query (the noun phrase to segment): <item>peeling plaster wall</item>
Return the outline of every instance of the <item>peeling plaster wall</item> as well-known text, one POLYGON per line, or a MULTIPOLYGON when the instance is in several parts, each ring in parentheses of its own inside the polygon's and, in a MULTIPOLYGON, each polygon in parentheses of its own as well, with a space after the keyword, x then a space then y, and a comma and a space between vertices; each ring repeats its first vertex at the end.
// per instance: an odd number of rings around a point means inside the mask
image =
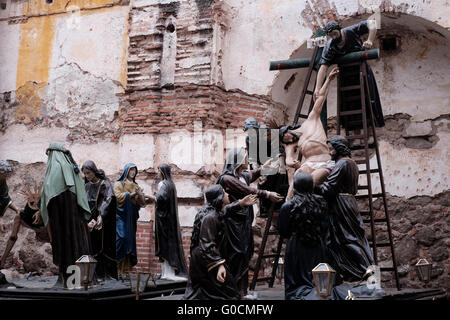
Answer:
MULTIPOLYGON (((1 105, 2 113, 13 114, 13 117, 2 118, 1 130, 5 131, 11 124, 24 124, 31 130, 37 127, 50 127, 54 125, 69 129, 64 141, 90 142, 102 140, 117 141, 117 121, 119 102, 118 94, 123 93, 125 85, 127 41, 128 19, 128 7, 118 5, 118 1, 72 1, 69 7, 62 7, 60 2, 46 9, 40 5, 46 1, 37 1, 32 3, 21 2, 21 11, 16 8, 19 4, 7 3, 10 16, 0 21, 1 32, 6 50, 2 50, 1 79, 0 86, 3 100, 1 105), (70 8, 79 5, 78 11, 71 12, 70 8)), ((7 158, 7 153, 2 157, 7 158)))
POLYGON ((443 1, 424 1, 418 0, 410 1, 368 0, 339 0, 335 1, 321 0, 282 0, 278 1, 266 0, 251 0, 247 1, 235 0, 225 0, 231 9, 231 16, 225 40, 226 45, 223 55, 223 74, 226 89, 239 88, 249 93, 268 94, 270 90, 277 73, 269 71, 269 61, 288 59, 293 52, 305 43, 313 34, 313 27, 327 22, 327 17, 331 18, 336 17, 344 21, 355 15, 361 15, 373 12, 372 7, 377 7, 391 15, 405 13, 421 17, 437 24, 444 28, 450 27, 450 7, 443 1))

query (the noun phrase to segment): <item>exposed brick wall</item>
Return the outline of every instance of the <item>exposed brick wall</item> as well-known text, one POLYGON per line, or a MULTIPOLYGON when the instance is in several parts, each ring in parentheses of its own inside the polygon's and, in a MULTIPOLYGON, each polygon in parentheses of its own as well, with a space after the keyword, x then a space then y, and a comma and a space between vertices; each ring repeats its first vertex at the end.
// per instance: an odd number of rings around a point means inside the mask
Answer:
MULTIPOLYGON (((143 272, 149 272, 153 274, 157 273, 161 274, 161 264, 158 257, 155 254, 155 234, 153 230, 153 221, 148 222, 138 222, 137 234, 136 235, 138 262, 135 268, 136 268, 143 272)), ((192 227, 181 227, 181 231, 182 243, 187 265, 189 268, 190 240, 192 232, 192 227)))
POLYGON ((175 85, 185 85, 191 83, 209 85, 215 79, 213 66, 217 42, 212 39, 220 34, 213 30, 220 31, 224 26, 226 19, 226 13, 220 4, 215 5, 213 1, 202 1, 196 5, 190 1, 182 1, 166 4, 158 4, 133 8, 130 13, 130 25, 128 67, 128 88, 138 90, 145 88, 159 87, 160 73, 160 67, 162 63, 163 37, 166 19, 171 16, 175 18, 175 30, 177 37, 175 75, 175 85))
POLYGON ((204 128, 226 129, 231 128, 241 128, 245 119, 252 116, 266 124, 273 117, 280 123, 284 123, 285 117, 285 106, 274 102, 266 96, 250 95, 238 90, 227 91, 214 85, 208 86, 189 85, 170 90, 147 90, 130 92, 121 110, 122 121, 121 126, 124 134, 134 133, 169 133, 176 129, 193 129, 194 121, 202 120, 204 128))

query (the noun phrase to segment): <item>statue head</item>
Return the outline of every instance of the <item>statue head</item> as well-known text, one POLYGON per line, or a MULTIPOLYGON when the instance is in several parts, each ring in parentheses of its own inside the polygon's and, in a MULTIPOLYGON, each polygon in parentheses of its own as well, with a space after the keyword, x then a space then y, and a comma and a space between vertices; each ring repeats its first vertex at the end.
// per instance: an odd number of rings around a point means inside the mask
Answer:
POLYGON ((327 140, 327 142, 329 149, 329 153, 332 159, 332 160, 336 160, 341 157, 351 157, 351 149, 350 151, 348 140, 344 137, 339 135, 335 135, 327 140))
POLYGON ((304 172, 299 172, 294 176, 294 180, 293 184, 294 188, 294 191, 298 193, 312 193, 314 184, 313 183, 313 179, 311 175, 311 174, 304 172))
POLYGON ((228 195, 219 184, 217 184, 210 186, 205 192, 206 202, 218 210, 221 210, 225 205, 229 204, 229 200, 228 195))
POLYGON ((253 117, 248 117, 244 122, 244 126, 243 130, 244 132, 250 129, 259 129, 260 127, 259 122, 253 117))
POLYGON ((339 43, 342 39, 341 31, 341 27, 340 24, 336 21, 331 21, 329 22, 328 22, 325 29, 328 36, 329 36, 334 40, 338 41, 339 43))

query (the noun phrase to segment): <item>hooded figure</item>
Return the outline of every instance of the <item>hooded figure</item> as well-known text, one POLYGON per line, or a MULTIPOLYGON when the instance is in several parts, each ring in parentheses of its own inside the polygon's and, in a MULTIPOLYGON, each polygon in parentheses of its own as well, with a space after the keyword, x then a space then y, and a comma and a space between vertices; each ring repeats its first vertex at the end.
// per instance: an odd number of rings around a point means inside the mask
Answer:
POLYGON ((240 298, 239 291, 232 275, 229 271, 227 257, 223 254, 224 231, 223 219, 225 215, 240 209, 240 206, 238 201, 228 205, 228 198, 220 185, 213 185, 205 191, 206 203, 198 212, 195 218, 191 240, 190 256, 189 279, 185 295, 185 299, 193 299, 232 300, 240 298), (222 283, 217 280, 217 275, 219 266, 223 266, 226 271, 226 275, 225 279, 222 283))
POLYGON ((179 280, 183 277, 187 276, 187 268, 183 248, 178 215, 177 194, 174 182, 172 181, 170 167, 166 164, 162 164, 157 167, 163 179, 160 183, 159 189, 156 195, 156 201, 155 218, 156 222, 155 235, 155 255, 159 257, 160 261, 163 262, 163 273, 162 278, 179 280))
POLYGON ((49 226, 50 231, 53 259, 54 264, 59 266, 60 275, 64 281, 64 286, 66 286, 66 271, 68 266, 74 265, 76 260, 82 256, 91 254, 90 240, 87 222, 91 219, 91 214, 85 189, 78 167, 69 151, 61 145, 57 143, 51 143, 46 152, 48 156, 47 167, 41 192, 40 211, 43 222, 45 226, 49 226))
POLYGON ((82 171, 85 176, 85 186, 92 215, 91 220, 95 225, 91 231, 91 240, 94 257, 97 260, 96 271, 97 276, 104 278, 108 275, 113 278, 117 278, 116 243, 116 202, 112 185, 108 178, 106 178, 104 171, 98 169, 93 161, 87 160, 82 167, 82 171))
MULTIPOLYGON (((244 207, 231 215, 227 215, 224 220, 226 239, 224 246, 224 255, 228 258, 230 270, 241 291, 241 297, 247 294, 249 263, 253 254, 254 246, 252 228, 252 224, 254 217, 253 206, 248 207, 244 207)), ((241 199, 250 194, 256 194, 260 198, 269 198, 270 192, 250 187, 249 185, 261 176, 261 168, 249 171, 243 172, 243 169, 247 169, 248 165, 246 153, 244 149, 235 148, 229 151, 227 154, 222 174, 218 178, 217 183, 221 185, 228 194, 231 202, 241 199)))
POLYGON ((316 187, 316 192, 325 197, 328 202, 329 230, 329 240, 327 244, 336 270, 342 277, 344 281, 358 281, 362 280, 368 267, 374 264, 372 252, 365 234, 363 222, 359 212, 357 203, 354 195, 357 193, 359 172, 357 165, 351 158, 348 142, 343 136, 334 136, 326 141, 331 145, 330 150, 331 155, 336 164, 324 183, 316 187))
POLYGON ((125 278, 127 274, 133 266, 137 264, 136 237, 137 225, 137 221, 139 217, 139 209, 145 205, 145 200, 138 185, 135 181, 136 176, 138 171, 136 165, 132 163, 128 163, 125 167, 121 176, 114 184, 114 193, 117 203, 116 226, 116 259, 118 263, 118 272, 120 277, 125 278))
POLYGON ((282 205, 278 219, 278 227, 280 235, 287 239, 284 268, 285 292, 285 300, 321 300, 322 298, 317 295, 312 274, 312 270, 318 263, 327 262, 326 246, 325 244, 327 221, 327 205, 325 199, 318 195, 313 194, 313 180, 311 175, 304 172, 299 172, 294 178, 294 193, 292 199, 282 205))

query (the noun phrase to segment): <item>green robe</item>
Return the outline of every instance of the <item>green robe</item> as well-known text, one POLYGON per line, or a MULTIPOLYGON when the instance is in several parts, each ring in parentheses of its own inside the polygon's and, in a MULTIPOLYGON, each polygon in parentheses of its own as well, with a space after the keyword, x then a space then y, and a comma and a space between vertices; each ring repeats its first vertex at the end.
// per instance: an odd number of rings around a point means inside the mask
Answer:
POLYGON ((51 143, 49 148, 56 149, 62 152, 54 151, 49 151, 47 166, 41 193, 41 201, 40 210, 43 221, 46 227, 48 223, 48 212, 47 208, 51 199, 68 190, 69 190, 77 196, 77 204, 86 211, 85 219, 89 220, 91 216, 90 209, 84 183, 80 175, 75 173, 73 165, 66 153, 67 149, 58 143, 51 143))

